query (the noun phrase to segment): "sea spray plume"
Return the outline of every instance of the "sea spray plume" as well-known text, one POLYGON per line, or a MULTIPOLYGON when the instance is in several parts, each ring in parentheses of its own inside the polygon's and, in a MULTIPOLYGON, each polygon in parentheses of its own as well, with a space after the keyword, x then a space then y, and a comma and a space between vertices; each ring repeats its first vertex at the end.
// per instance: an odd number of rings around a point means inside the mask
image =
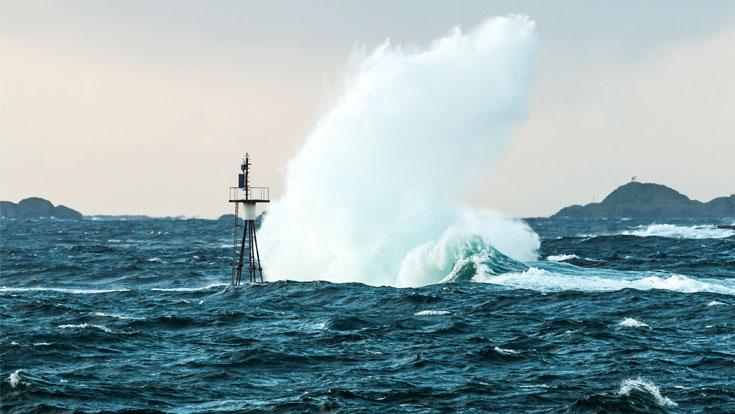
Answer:
POLYGON ((285 194, 271 206, 261 233, 262 255, 267 258, 266 279, 357 281, 365 283, 409 286, 439 282, 444 276, 440 258, 421 255, 435 271, 415 280, 403 259, 416 260, 414 249, 426 250, 429 243, 446 243, 447 231, 457 237, 477 237, 517 260, 534 259, 539 238, 523 223, 487 212, 469 214, 478 220, 474 228, 467 228, 467 214, 457 207, 476 183, 476 177, 491 168, 508 142, 511 127, 523 118, 538 42, 534 22, 522 15, 490 19, 465 34, 458 27, 426 48, 394 46, 387 42, 356 63, 354 58, 342 93, 332 108, 319 121, 299 153, 288 163, 285 194))

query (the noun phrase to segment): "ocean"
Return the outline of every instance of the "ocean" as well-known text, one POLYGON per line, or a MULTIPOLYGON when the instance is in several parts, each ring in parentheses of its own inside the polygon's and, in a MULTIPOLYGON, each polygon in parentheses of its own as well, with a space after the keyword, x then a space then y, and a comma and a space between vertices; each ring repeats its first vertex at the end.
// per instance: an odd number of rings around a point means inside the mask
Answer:
POLYGON ((735 230, 732 221, 675 220, 653 223, 630 220, 526 220, 541 240, 537 261, 517 261, 496 253, 474 259, 443 282, 413 289, 350 283, 275 281, 259 285, 230 286, 231 222, 193 219, 91 218, 82 221, 0 220, 1 412, 6 413, 47 412, 225 412, 398 412, 526 412, 735 412, 735 230))

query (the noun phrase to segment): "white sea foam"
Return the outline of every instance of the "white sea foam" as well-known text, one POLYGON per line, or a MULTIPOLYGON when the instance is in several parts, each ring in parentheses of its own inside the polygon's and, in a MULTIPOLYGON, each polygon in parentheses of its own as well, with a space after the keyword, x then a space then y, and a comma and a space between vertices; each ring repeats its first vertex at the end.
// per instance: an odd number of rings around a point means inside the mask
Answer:
POLYGON ((727 238, 735 235, 735 230, 730 229, 718 228, 713 225, 706 225, 684 226, 669 224, 650 224, 652 225, 638 226, 622 232, 621 234, 643 237, 657 236, 671 238, 697 239, 727 238))
POLYGON ((414 286, 441 281, 453 267, 443 265, 456 255, 448 247, 463 245, 452 241, 450 235, 466 239, 468 230, 515 260, 534 260, 539 238, 526 224, 491 212, 459 212, 459 208, 472 196, 470 182, 486 176, 506 148, 514 126, 525 117, 527 96, 539 45, 534 23, 524 15, 489 19, 467 33, 457 28, 424 48, 413 46, 392 46, 388 41, 370 53, 356 50, 346 74, 344 88, 332 108, 321 117, 298 154, 287 164, 285 194, 270 206, 259 237, 262 255, 269 258, 266 279, 327 280, 338 282, 358 281, 373 285, 414 286))
POLYGON ((44 342, 36 342, 38 343, 33 343, 33 346, 50 346, 51 344, 52 343, 44 342))
POLYGON ((706 305, 709 307, 722 305, 726 305, 726 303, 720 301, 714 300, 712 301, 711 301, 706 305))
POLYGON ((511 349, 505 348, 501 348, 495 345, 494 350, 497 352, 504 355, 516 355, 520 353, 519 351, 511 349))
POLYGON ((575 259, 579 259, 579 256, 578 256, 574 254, 563 254, 561 255, 553 255, 547 256, 546 260, 551 261, 560 262, 575 259))
POLYGON ((22 371, 22 369, 17 369, 17 370, 10 374, 8 380, 12 388, 16 388, 18 385, 22 383, 20 374, 22 371))
POLYGON ((41 287, 20 288, 10 287, 4 287, 0 287, 0 292, 23 292, 46 291, 65 293, 78 294, 98 294, 118 292, 126 292, 130 289, 83 289, 59 288, 41 287))
POLYGON ((103 325, 90 324, 86 323, 81 323, 83 324, 67 324, 59 325, 58 328, 61 329, 80 329, 93 328, 101 330, 108 333, 113 332, 112 330, 103 325))
POLYGON ((628 396, 633 389, 649 393, 654 399, 658 405, 665 407, 673 408, 678 406, 678 404, 661 394, 659 387, 650 382, 640 378, 634 379, 627 379, 622 382, 617 394, 623 396, 628 396))
POLYGON ((641 322, 633 318, 626 317, 624 320, 619 323, 619 325, 623 327, 644 328, 651 328, 648 324, 641 322))
POLYGON ((449 311, 441 310, 423 310, 418 312, 417 312, 413 315, 418 316, 438 316, 449 315, 450 313, 449 311))
POLYGON ((674 274, 666 277, 657 275, 649 275, 637 273, 615 272, 610 271, 597 273, 593 270, 585 270, 585 273, 573 274, 563 274, 532 267, 525 272, 496 275, 479 274, 474 277, 473 281, 495 284, 518 289, 528 289, 547 292, 571 290, 586 291, 613 291, 625 289, 649 290, 653 289, 668 290, 686 293, 708 292, 731 295, 735 295, 735 282, 720 280, 707 281, 694 279, 683 275, 674 274))
POLYGON ((188 288, 190 287, 172 288, 151 288, 152 291, 175 292, 190 292, 203 291, 211 289, 215 287, 229 286, 231 284, 225 283, 216 283, 200 287, 194 287, 188 288))

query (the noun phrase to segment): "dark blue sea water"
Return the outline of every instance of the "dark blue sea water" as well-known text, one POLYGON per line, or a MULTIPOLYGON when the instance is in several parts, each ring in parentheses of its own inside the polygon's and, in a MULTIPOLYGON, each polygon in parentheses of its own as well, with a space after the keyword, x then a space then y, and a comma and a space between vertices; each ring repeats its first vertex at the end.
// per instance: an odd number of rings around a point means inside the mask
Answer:
POLYGON ((230 287, 230 223, 204 220, 142 219, 86 219, 80 222, 0 220, 1 412, 6 413, 37 412, 394 412, 735 412, 735 229, 716 227, 733 222, 672 221, 655 225, 629 220, 571 221, 529 220, 542 239, 538 262, 502 266, 474 281, 447 283, 412 289, 320 282, 281 282, 230 287))

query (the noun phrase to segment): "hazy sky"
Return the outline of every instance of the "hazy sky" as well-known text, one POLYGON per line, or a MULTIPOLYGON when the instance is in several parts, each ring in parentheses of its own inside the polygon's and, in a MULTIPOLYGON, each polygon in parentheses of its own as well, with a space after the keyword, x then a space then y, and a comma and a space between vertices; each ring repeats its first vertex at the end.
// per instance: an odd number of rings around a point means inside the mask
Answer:
POLYGON ((542 46, 530 98, 528 119, 520 126, 499 168, 478 180, 472 202, 522 216, 546 215, 570 203, 588 203, 637 175, 639 180, 665 183, 694 198, 706 200, 735 191, 735 1, 596 2, 592 1, 290 1, 64 1, 0 0, 0 199, 15 201, 35 194, 91 214, 199 215, 210 218, 229 211, 226 186, 233 185, 242 152, 254 154, 256 184, 270 185, 273 198, 281 194, 284 168, 335 94, 343 69, 356 43, 372 48, 390 37, 391 42, 424 45, 458 25, 468 28, 495 14, 528 13, 537 23, 542 46))

